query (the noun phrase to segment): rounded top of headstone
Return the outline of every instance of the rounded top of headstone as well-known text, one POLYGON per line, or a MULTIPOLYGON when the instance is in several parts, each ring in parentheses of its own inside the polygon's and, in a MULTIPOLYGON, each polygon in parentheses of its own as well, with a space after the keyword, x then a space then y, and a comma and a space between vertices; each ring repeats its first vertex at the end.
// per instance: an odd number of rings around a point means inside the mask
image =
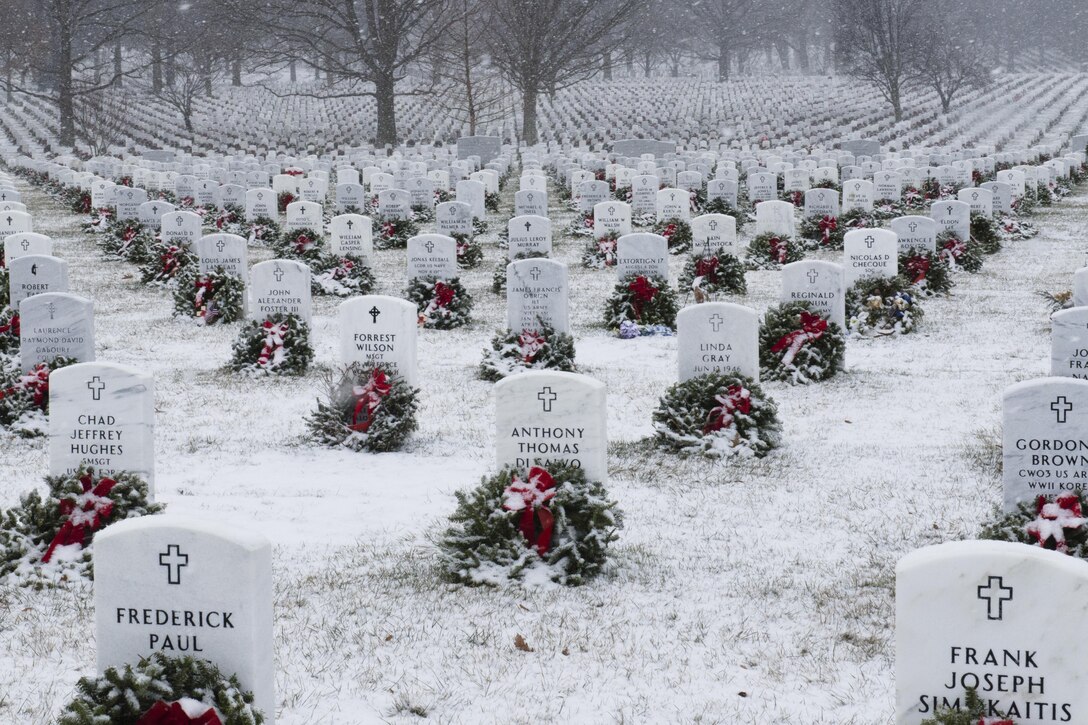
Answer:
POLYGON ((896 576, 918 569, 922 569, 962 559, 975 559, 981 556, 1007 560, 1011 563, 1022 562, 1025 568, 1048 566, 1063 573, 1088 578, 1088 569, 1081 560, 1064 554, 1016 542, 985 540, 974 540, 970 541, 955 541, 924 547, 911 552, 902 557, 896 564, 896 576))
POLYGON ((101 543, 138 532, 187 532, 220 539, 224 542, 249 551, 257 551, 271 548, 271 541, 261 534, 194 517, 170 514, 131 518, 113 524, 95 535, 96 551, 101 543))

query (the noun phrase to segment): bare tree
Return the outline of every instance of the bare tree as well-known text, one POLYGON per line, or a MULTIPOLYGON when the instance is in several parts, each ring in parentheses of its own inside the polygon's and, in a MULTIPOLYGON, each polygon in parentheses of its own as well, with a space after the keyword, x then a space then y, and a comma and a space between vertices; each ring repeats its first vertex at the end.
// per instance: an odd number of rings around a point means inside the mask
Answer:
POLYGON ((599 71, 602 54, 621 44, 627 31, 627 24, 641 0, 493 0, 487 38, 492 60, 522 96, 522 138, 531 145, 538 142, 537 107, 540 94, 551 94, 560 89, 593 76, 599 71))
POLYGON ((434 62, 436 78, 441 85, 436 97, 455 118, 468 125, 470 135, 476 135, 478 126, 501 120, 509 113, 510 89, 486 56, 484 39, 488 30, 487 7, 482 0, 455 0, 457 17, 438 47, 434 62))
POLYGON ((738 55, 738 61, 761 41, 760 30, 766 15, 766 4, 755 0, 704 0, 699 3, 692 3, 691 10, 694 20, 694 29, 710 52, 706 57, 717 64, 719 82, 727 80, 730 74, 731 55, 738 55))
POLYGON ((896 122, 902 120, 902 94, 914 79, 916 71, 912 55, 920 44, 922 7, 919 0, 835 0, 839 31, 838 48, 848 73, 875 86, 892 107, 896 122))
POLYGON ((128 116, 132 101, 132 94, 128 91, 108 89, 93 95, 80 96, 75 102, 74 110, 76 123, 80 129, 80 135, 86 142, 92 155, 98 156, 108 154, 111 147, 120 145, 123 141, 129 125, 128 116))
MULTIPOLYGON (((265 68, 280 69, 305 61, 330 81, 324 88, 293 90, 289 94, 326 98, 372 96, 377 104, 377 144, 395 144, 398 140, 395 103, 396 96, 430 94, 432 90, 421 82, 422 62, 432 56, 435 46, 457 18, 453 0, 268 0, 261 10, 260 18, 265 35, 274 40, 263 50, 265 68)), ((255 10, 247 0, 234 0, 235 14, 253 18, 255 10)))
POLYGON ((969 88, 986 86, 990 81, 990 73, 976 42, 968 31, 967 18, 959 11, 950 9, 943 2, 933 2, 926 10, 927 23, 912 54, 912 60, 915 70, 914 80, 918 85, 935 91, 940 99, 943 111, 948 112, 956 95, 969 88))
POLYGON ((192 117, 194 113, 196 100, 202 96, 210 96, 210 88, 220 77, 220 73, 207 57, 190 57, 180 58, 174 74, 174 82, 169 85, 163 85, 160 92, 161 100, 181 115, 186 131, 193 133, 192 117))

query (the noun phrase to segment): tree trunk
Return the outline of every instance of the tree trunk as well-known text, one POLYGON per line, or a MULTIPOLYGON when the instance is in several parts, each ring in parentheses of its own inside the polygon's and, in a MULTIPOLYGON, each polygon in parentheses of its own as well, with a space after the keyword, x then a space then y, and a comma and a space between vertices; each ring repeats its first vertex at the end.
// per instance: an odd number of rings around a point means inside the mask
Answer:
POLYGON ((212 79, 210 70, 209 68, 203 79, 204 91, 205 97, 212 97, 213 93, 212 79))
POLYGON ((165 85, 172 88, 176 85, 177 66, 176 59, 173 53, 169 52, 165 62, 165 85))
POLYGON ((291 84, 297 82, 297 73, 296 62, 292 60, 289 64, 289 75, 291 84))
POLYGON ((613 79, 612 74, 612 55, 611 51, 607 50, 603 53, 602 62, 603 81, 610 81, 613 79))
POLYGON ((163 85, 162 51, 160 43, 157 40, 152 47, 152 90, 153 94, 158 95, 161 93, 163 85))
POLYGON ((123 84, 122 77, 123 72, 122 59, 122 50, 121 45, 119 42, 114 45, 113 60, 114 87, 121 88, 123 84))
POLYGON ((796 49, 798 65, 803 73, 808 74, 811 68, 809 54, 807 38, 802 33, 796 37, 796 49))
POLYGON ((71 58, 71 38, 62 36, 57 68, 58 74, 57 84, 58 98, 58 111, 60 119, 60 145, 68 147, 74 146, 75 140, 74 117, 74 96, 73 73, 71 58))
POLYGON ((625 55, 625 62, 627 73, 627 78, 632 78, 634 75, 634 53, 628 50, 625 55))
POLYGON ((526 144, 530 146, 536 145, 539 141, 537 126, 537 93, 536 89, 526 89, 523 93, 522 104, 523 128, 522 137, 526 144))
POLYGON ((376 146, 397 145, 397 136, 395 112, 395 82, 392 75, 379 75, 375 80, 375 98, 377 106, 377 123, 376 146))
POLYGON ((894 114, 895 121, 898 122, 902 121, 903 117, 901 97, 900 90, 897 86, 893 86, 890 90, 889 95, 894 114))
POLYGON ((718 71, 718 81, 721 82, 728 80, 730 71, 729 50, 725 40, 721 39, 718 44, 718 55, 717 59, 718 71))
POLYGON ((13 64, 9 62, 6 68, 6 102, 10 104, 14 102, 13 85, 13 64))
POLYGON ((781 64, 784 70, 787 71, 791 70, 790 55, 790 49, 784 39, 780 39, 775 42, 775 46, 781 64))
POLYGON ((232 79, 232 86, 239 87, 242 85, 241 75, 242 71, 241 68, 241 59, 237 54, 233 60, 231 65, 232 79))

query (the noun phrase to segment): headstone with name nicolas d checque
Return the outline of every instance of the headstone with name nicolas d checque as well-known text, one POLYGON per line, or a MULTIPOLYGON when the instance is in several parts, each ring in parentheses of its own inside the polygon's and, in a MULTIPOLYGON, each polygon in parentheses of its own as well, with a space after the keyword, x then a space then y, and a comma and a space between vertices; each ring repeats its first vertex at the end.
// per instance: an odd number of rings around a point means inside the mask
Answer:
POLYGON ((846 274, 846 282, 848 289, 861 279, 873 277, 895 277, 898 273, 898 257, 899 247, 897 235, 892 231, 881 229, 868 228, 847 232, 844 236, 844 266, 846 274))

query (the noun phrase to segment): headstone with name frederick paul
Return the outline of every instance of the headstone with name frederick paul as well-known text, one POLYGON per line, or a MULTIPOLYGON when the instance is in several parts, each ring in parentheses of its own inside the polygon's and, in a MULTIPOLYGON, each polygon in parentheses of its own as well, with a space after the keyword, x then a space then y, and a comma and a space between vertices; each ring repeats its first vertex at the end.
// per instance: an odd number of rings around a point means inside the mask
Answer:
POLYGON ((250 317, 259 322, 263 322, 275 314, 294 314, 309 325, 312 315, 311 288, 311 269, 305 264, 291 260, 275 259, 255 264, 251 270, 248 288, 251 299, 249 307, 250 317))
POLYGON ((918 216, 904 216, 892 219, 889 224, 891 231, 897 234, 900 253, 905 253, 912 249, 936 252, 936 238, 938 234, 938 226, 935 220, 928 217, 918 216))
POLYGON ((273 592, 270 542, 263 536, 200 519, 166 515, 130 519, 113 524, 94 536, 94 596, 98 671, 134 663, 157 652, 170 656, 192 656, 213 662, 225 674, 236 675, 242 687, 254 693, 254 704, 264 715, 266 724, 274 725, 276 702, 274 691, 273 592))
POLYGON ((5 264, 10 265, 13 260, 19 257, 29 255, 52 255, 53 245, 51 237, 38 233, 30 232, 10 235, 3 240, 3 257, 5 264))
POLYGON ((890 230, 867 228, 847 232, 844 236, 844 266, 846 274, 845 282, 848 288, 852 286, 860 279, 872 277, 895 277, 898 273, 898 259, 899 245, 897 235, 890 230))
POLYGON ((748 307, 724 302, 709 302, 686 307, 677 314, 678 379, 681 383, 695 377, 711 373, 739 373, 759 381, 759 324, 757 311, 748 307))
POLYGON ((1088 608, 1083 604, 1088 587, 1088 567, 1074 557, 1015 542, 993 541, 955 541, 921 549, 904 556, 896 566, 895 614, 896 630, 896 725, 918 725, 941 709, 963 710, 967 688, 976 690, 988 715, 998 712, 1018 723, 1088 723, 1088 675, 1082 657, 1071 656, 1070 649, 1088 633, 1088 608))
POLYGON ((154 384, 151 376, 128 366, 102 362, 86 362, 58 369, 51 373, 49 384, 49 462, 52 475, 69 474, 85 463, 93 467, 99 474, 110 475, 125 471, 138 475, 148 482, 150 492, 154 492, 155 453, 154 440, 154 384))
POLYGON ((53 256, 43 255, 25 255, 13 259, 9 265, 9 283, 10 303, 11 307, 17 307, 22 300, 35 295, 50 292, 68 292, 68 263, 64 260, 53 256))
POLYGON ((409 281, 420 278, 432 277, 442 280, 449 280, 460 276, 456 256, 457 242, 451 237, 439 234, 423 234, 409 239, 407 243, 407 272, 409 281))
POLYGON ((1067 377, 1049 377, 1022 382, 1006 388, 1003 397, 1003 432, 1002 436, 1004 508, 1009 512, 1020 502, 1033 500, 1040 495, 1054 496, 1088 487, 1088 381, 1067 377))
POLYGON ((581 468, 589 480, 607 482, 606 390, 603 383, 587 376, 569 372, 531 371, 507 377, 495 384, 496 456, 499 467, 510 465, 526 467, 540 465, 546 468, 551 462, 566 462, 581 468))
POLYGON ((57 357, 73 358, 81 362, 95 360, 94 335, 94 306, 90 300, 71 294, 49 292, 27 298, 19 304, 20 326, 20 361, 24 372, 30 371, 38 363, 53 361, 57 357))
POLYGON ((1057 377, 1069 377, 1083 379, 1088 379, 1088 307, 1075 307, 1055 312, 1051 317, 1052 328, 1051 337, 1051 375, 1057 377))
POLYGON ((668 243, 664 236, 650 233, 633 233, 619 238, 617 242, 616 257, 617 277, 621 280, 637 276, 647 276, 662 280, 668 280, 668 243))
POLYGON ((341 359, 346 364, 359 363, 365 366, 379 365, 389 374, 400 375, 410 387, 418 385, 417 364, 417 346, 418 312, 416 305, 401 298, 375 295, 352 298, 340 304, 339 310, 341 359))
POLYGON ((507 266, 507 327, 512 331, 540 331, 545 325, 560 333, 570 333, 568 300, 569 290, 567 266, 561 262, 545 259, 525 259, 512 262, 507 266))
POLYGON ((515 260, 518 256, 533 253, 542 253, 550 256, 552 249, 552 233, 550 220, 545 217, 527 215, 514 217, 508 222, 508 260, 515 260))
POLYGON ((808 304, 811 311, 839 325, 842 330, 846 331, 845 298, 845 271, 841 265, 824 261, 807 259, 782 266, 782 280, 781 301, 785 303, 804 302, 808 304))

